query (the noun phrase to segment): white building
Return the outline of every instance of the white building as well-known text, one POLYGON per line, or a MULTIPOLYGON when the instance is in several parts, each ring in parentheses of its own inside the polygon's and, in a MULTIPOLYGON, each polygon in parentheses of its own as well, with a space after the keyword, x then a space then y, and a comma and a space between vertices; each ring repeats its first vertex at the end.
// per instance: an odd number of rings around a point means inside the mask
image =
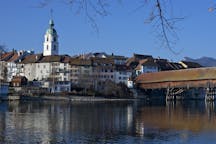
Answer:
POLYGON ((26 51, 22 50, 20 51, 16 52, 18 51, 13 52, 13 55, 10 59, 6 61, 7 63, 7 80, 10 82, 12 80, 13 76, 19 75, 18 74, 18 68, 17 63, 19 62, 26 57, 26 56, 31 55, 35 52, 31 51, 26 51))
POLYGON ((58 40, 58 36, 56 30, 54 28, 54 23, 52 19, 49 22, 49 27, 46 32, 44 36, 43 52, 44 57, 45 56, 54 55, 58 55, 59 48, 58 45, 59 47, 58 40))
POLYGON ((48 88, 53 92, 66 91, 64 90, 70 91, 70 75, 69 71, 70 67, 69 63, 70 57, 68 56, 60 55, 42 56, 42 54, 34 54, 36 55, 31 55, 26 57, 20 64, 19 62, 19 67, 23 69, 19 71, 23 71, 23 75, 29 80, 27 81, 39 81, 44 82, 44 87, 49 86, 46 88, 48 88))
POLYGON ((5 62, 6 64, 7 69, 7 73, 6 77, 8 82, 10 82, 12 80, 13 76, 16 76, 18 72, 17 62, 18 63, 20 61, 26 56, 35 53, 32 51, 26 51, 20 50, 22 51, 11 50, 13 51, 7 52, 1 55, 1 60, 5 62))
POLYGON ((128 78, 129 80, 132 75, 132 71, 129 69, 124 65, 116 65, 115 68, 114 79, 115 77, 115 83, 118 83, 116 84, 120 83, 124 83, 126 86, 128 83, 128 78))

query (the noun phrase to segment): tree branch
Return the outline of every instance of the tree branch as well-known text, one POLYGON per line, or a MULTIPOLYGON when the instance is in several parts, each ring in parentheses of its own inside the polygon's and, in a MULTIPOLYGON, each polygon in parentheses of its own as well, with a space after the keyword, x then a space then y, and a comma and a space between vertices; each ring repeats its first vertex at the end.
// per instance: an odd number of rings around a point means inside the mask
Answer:
POLYGON ((178 37, 176 31, 175 24, 180 21, 184 19, 185 18, 174 18, 176 17, 171 18, 167 18, 167 17, 164 10, 163 11, 163 6, 161 2, 161 0, 156 0, 155 3, 155 9, 152 10, 149 17, 146 22, 151 23, 154 21, 157 22, 153 25, 156 25, 157 29, 158 32, 159 30, 159 35, 158 35, 162 40, 164 46, 169 49, 172 53, 176 55, 180 54, 181 51, 177 52, 177 51, 173 49, 175 41, 179 38, 178 37))

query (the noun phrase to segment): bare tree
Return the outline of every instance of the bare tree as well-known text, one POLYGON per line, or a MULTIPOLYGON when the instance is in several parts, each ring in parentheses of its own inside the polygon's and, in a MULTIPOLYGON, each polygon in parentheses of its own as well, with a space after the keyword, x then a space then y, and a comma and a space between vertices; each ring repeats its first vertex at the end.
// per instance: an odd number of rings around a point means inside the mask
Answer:
MULTIPOLYGON (((137 9, 143 8, 144 6, 149 4, 152 5, 152 9, 150 9, 149 13, 149 17, 147 18, 146 19, 145 23, 151 23, 156 30, 157 34, 157 36, 160 40, 162 43, 162 47, 168 48, 171 52, 175 54, 180 54, 174 48, 175 44, 178 39, 178 37, 176 31, 176 23, 183 19, 184 18, 178 17, 174 17, 173 15, 169 14, 168 10, 171 6, 172 8, 171 1, 172 0, 143 0, 143 4, 139 5, 137 9)), ((94 30, 95 30, 98 34, 99 30, 96 20, 97 17, 100 16, 104 17, 109 15, 109 11, 108 9, 113 1, 107 0, 62 0, 61 2, 69 6, 74 9, 76 14, 84 14, 85 17, 86 15, 87 20, 94 30)), ((50 2, 56 1, 58 0, 41 0, 40 4, 39 2, 39 7, 43 7, 47 6, 50 2)), ((116 1, 120 3, 121 3, 121 0, 116 1)))
POLYGON ((163 47, 167 48, 173 53, 177 55, 181 52, 180 51, 178 52, 174 49, 176 41, 178 40, 178 36, 176 32, 177 28, 176 26, 177 22, 178 22, 184 19, 183 17, 177 17, 173 16, 172 12, 173 11, 168 9, 172 9, 172 6, 170 1, 168 0, 155 0, 150 2, 150 0, 146 0, 146 3, 149 3, 153 5, 153 7, 150 12, 149 16, 146 20, 145 23, 151 23, 156 30, 158 38, 161 40, 162 44, 163 47))
MULTIPOLYGON (((77 15, 82 14, 85 16, 88 22, 94 30, 98 33, 99 31, 98 25, 96 21, 96 20, 98 16, 103 17, 109 15, 108 8, 110 4, 111 3, 107 1, 109 0, 62 0, 60 2, 72 8, 77 15)), ((40 4, 36 7, 42 8, 45 7, 51 3, 52 2, 58 0, 42 0, 38 3, 40 4)))
POLYGON ((209 12, 211 12, 215 11, 216 7, 216 4, 214 4, 210 7, 209 7, 208 11, 209 9, 209 12))

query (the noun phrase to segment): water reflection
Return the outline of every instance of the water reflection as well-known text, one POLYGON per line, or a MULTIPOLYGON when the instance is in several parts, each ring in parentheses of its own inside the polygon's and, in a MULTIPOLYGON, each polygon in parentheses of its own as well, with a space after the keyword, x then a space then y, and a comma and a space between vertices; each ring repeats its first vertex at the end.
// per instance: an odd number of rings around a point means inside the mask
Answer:
POLYGON ((0 143, 141 143, 145 142, 154 143, 193 143, 200 139, 200 142, 206 141, 206 136, 209 143, 216 139, 214 136, 216 133, 216 128, 215 107, 214 103, 207 103, 203 101, 170 102, 164 103, 139 101, 129 102, 52 102, 48 101, 44 102, 24 102, 0 103, 0 143))
POLYGON ((49 142, 53 143, 62 142, 71 142, 71 140, 77 141, 80 136, 84 136, 87 140, 89 135, 94 135, 96 139, 101 136, 105 139, 110 137, 111 138, 115 136, 120 133, 131 131, 132 127, 133 113, 133 108, 132 104, 128 103, 74 103, 70 103, 62 102, 64 103, 54 102, 32 102, 28 103, 1 103, 0 124, 0 132, 2 136, 1 141, 4 142, 9 142, 13 143, 19 141, 23 143, 36 142, 43 143, 49 142))

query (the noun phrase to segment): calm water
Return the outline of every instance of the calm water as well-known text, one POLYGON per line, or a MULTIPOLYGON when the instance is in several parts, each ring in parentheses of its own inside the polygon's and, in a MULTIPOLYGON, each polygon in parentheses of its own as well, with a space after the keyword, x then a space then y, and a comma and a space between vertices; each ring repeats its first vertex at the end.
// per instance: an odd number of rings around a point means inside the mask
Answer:
POLYGON ((127 143, 165 143, 172 144, 177 143, 183 144, 187 143, 191 144, 214 143, 216 142, 216 109, 213 103, 207 103, 200 101, 160 103, 139 101, 133 102, 48 102, 24 102, 0 103, 0 143, 20 143, 25 144, 41 143, 45 144, 52 143, 120 143, 124 144, 127 143))

